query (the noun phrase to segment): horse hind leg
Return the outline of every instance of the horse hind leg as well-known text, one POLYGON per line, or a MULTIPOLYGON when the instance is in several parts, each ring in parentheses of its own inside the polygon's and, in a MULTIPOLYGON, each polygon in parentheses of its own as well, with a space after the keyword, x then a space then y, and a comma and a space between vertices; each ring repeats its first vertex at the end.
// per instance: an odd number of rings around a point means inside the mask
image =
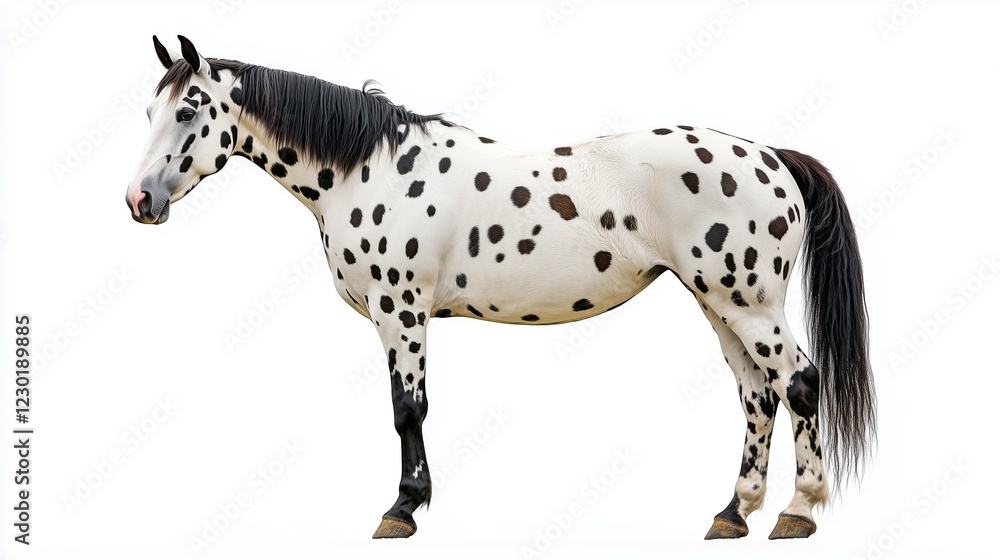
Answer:
POLYGON ((714 519, 705 539, 739 538, 748 535, 747 516, 761 506, 766 490, 766 479, 770 445, 777 399, 767 381, 764 373, 750 356, 739 337, 703 302, 699 301, 705 314, 718 334, 724 355, 735 375, 742 408, 747 421, 746 432, 740 471, 732 500, 714 519))
POLYGON ((776 307, 770 306, 757 309, 753 312, 735 308, 728 324, 740 338, 754 361, 764 372, 768 384, 789 412, 793 431, 796 464, 795 493, 789 505, 780 515, 777 523, 769 538, 774 539, 809 537, 817 528, 811 513, 814 506, 825 504, 828 498, 828 490, 821 450, 819 418, 819 372, 792 337, 782 311, 776 307))

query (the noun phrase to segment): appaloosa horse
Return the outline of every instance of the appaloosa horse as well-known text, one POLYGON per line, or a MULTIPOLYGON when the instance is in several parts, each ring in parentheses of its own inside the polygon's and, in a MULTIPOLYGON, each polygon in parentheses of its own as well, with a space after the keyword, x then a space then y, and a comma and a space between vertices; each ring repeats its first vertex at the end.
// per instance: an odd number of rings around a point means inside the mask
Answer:
POLYGON ((794 498, 780 516, 770 538, 807 537, 815 531, 811 508, 826 501, 828 490, 820 444, 820 411, 823 415, 826 458, 832 466, 834 485, 863 466, 875 429, 875 400, 868 356, 867 320, 859 249, 846 204, 832 176, 817 160, 792 150, 776 149, 709 129, 686 126, 659 127, 540 150, 528 150, 501 144, 435 116, 417 115, 389 102, 377 88, 351 89, 305 75, 227 60, 205 58, 182 36, 180 57, 154 39, 156 54, 167 70, 149 110, 152 131, 125 197, 134 220, 152 225, 166 222, 170 207, 235 155, 250 159, 315 214, 338 294, 375 325, 387 354, 396 429, 401 439, 402 469, 398 499, 386 513, 374 537, 409 537, 416 529, 412 512, 431 498, 431 486, 421 429, 427 410, 425 387, 426 328, 431 318, 465 316, 503 323, 541 325, 586 319, 622 304, 668 269, 690 290, 720 338, 722 349, 736 376, 747 425, 742 465, 731 503, 717 516, 706 538, 742 537, 748 533, 745 518, 762 504, 774 416, 780 401, 792 417, 797 467, 794 498), (803 250, 813 362, 796 342, 783 314, 787 282, 801 245, 803 250))

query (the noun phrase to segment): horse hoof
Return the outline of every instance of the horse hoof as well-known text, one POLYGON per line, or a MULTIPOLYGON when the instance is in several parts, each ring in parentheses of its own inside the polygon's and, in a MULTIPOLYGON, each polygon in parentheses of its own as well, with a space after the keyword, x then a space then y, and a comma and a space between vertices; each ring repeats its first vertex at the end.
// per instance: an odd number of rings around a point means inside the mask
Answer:
POLYGON ((416 527, 407 523, 388 517, 384 517, 372 537, 373 539, 392 538, 407 538, 415 533, 416 527))
POLYGON ((805 538, 816 532, 816 525, 814 521, 806 517, 781 513, 777 523, 768 538, 773 540, 778 539, 805 538))
POLYGON ((725 539, 731 539, 745 537, 748 533, 748 529, 745 523, 741 520, 738 522, 724 518, 716 517, 713 522, 712 526, 706 535, 704 540, 725 539))

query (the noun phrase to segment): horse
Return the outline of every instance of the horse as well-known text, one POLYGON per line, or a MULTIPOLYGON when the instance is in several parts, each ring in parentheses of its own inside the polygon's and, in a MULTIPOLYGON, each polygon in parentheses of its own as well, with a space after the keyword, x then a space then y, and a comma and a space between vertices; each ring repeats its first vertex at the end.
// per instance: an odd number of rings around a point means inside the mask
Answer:
POLYGON ((690 291, 714 329, 735 378, 747 423, 740 470, 731 502, 715 517, 705 539, 738 538, 748 534, 746 518, 763 503, 773 422, 780 402, 791 416, 796 460, 795 493, 768 538, 805 538, 816 532, 812 509, 826 504, 830 493, 823 451, 837 491, 842 481, 860 477, 876 437, 875 393, 868 353, 868 323, 859 246, 844 196, 829 171, 817 159, 789 149, 777 149, 712 129, 682 125, 652 128, 532 151, 500 143, 435 115, 419 115, 391 102, 369 79, 359 91, 306 75, 225 59, 205 59, 188 39, 179 35, 181 55, 169 50, 154 36, 154 51, 166 70, 149 108, 151 132, 125 195, 132 218, 142 224, 166 223, 170 207, 236 155, 251 160, 314 214, 338 295, 375 326, 387 356, 396 431, 402 444, 398 499, 383 516, 373 538, 407 538, 415 533, 414 511, 431 500, 431 481, 421 429, 429 407, 426 392, 426 328, 432 318, 464 317, 511 324, 540 325, 583 320, 619 306, 668 270, 690 291), (794 340, 784 313, 785 288, 801 247, 811 359, 794 340))

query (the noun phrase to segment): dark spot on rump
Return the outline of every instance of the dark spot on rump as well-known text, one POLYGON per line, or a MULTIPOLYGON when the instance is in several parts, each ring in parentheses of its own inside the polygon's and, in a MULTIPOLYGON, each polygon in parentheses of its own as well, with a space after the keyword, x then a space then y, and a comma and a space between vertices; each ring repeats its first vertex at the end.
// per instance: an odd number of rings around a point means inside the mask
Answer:
POLYGON ((511 198, 512 202, 516 207, 521 208, 525 206, 530 201, 531 195, 530 190, 523 186, 516 186, 511 193, 511 198))
POLYGON ((537 236, 540 232, 542 230, 542 226, 540 224, 536 224, 533 228, 532 231, 532 235, 537 236))
POLYGON ((692 193, 697 194, 699 191, 699 178, 697 174, 692 172, 685 172, 681 177, 684 184, 692 193))
POLYGON ((565 220, 570 220, 578 216, 577 210, 571 198, 565 194, 553 194, 549 199, 550 207, 560 215, 565 220))
POLYGON ((784 198, 786 197, 786 193, 783 188, 779 187, 775 187, 774 190, 775 196, 778 198, 784 198))
POLYGON ((503 253, 498 253, 495 257, 495 261, 498 263, 502 262, 505 258, 505 254, 503 253))
POLYGON ((693 127, 686 125, 679 125, 677 128, 687 131, 693 131, 694 129, 693 127))
POLYGON ((755 168, 755 173, 759 181, 763 184, 769 184, 770 180, 766 173, 758 168, 755 168))
POLYGON ((739 146, 733 144, 732 148, 735 155, 742 158, 746 156, 747 154, 746 150, 739 146))
POLYGON ((554 150, 556 155, 563 156, 568 156, 572 155, 572 147, 559 147, 554 150))
POLYGON ((474 182, 475 188, 481 192, 486 190, 491 182, 491 178, 487 172, 480 172, 475 176, 474 182))
POLYGON ((760 152, 762 161, 764 162, 766 166, 775 171, 779 170, 779 165, 777 161, 769 154, 763 151, 760 152))
POLYGON ((780 216, 773 219, 768 226, 768 230, 771 235, 780 240, 787 232, 789 227, 787 221, 784 216, 780 216))
POLYGON ((657 135, 665 135, 669 134, 673 132, 671 129, 663 128, 658 128, 653 130, 653 133, 657 135))
POLYGON ((729 228, 724 224, 720 223, 716 223, 707 231, 705 238, 706 243, 709 248, 716 252, 720 252, 728 234, 729 228))
POLYGON ((523 239, 518 242, 518 249, 519 253, 524 254, 530 254, 535 247, 535 242, 530 239, 523 239))
POLYGON ((565 169, 561 167, 557 167, 553 169, 552 175, 554 180, 558 182, 564 181, 567 177, 567 173, 565 169))
POLYGON ((722 175, 721 184, 722 190, 725 196, 730 197, 734 196, 736 192, 737 188, 737 184, 734 178, 729 173, 723 172, 722 175))
POLYGON ((697 156, 702 162, 706 164, 711 163, 713 159, 713 155, 710 151, 705 148, 697 148, 695 151, 697 156))

